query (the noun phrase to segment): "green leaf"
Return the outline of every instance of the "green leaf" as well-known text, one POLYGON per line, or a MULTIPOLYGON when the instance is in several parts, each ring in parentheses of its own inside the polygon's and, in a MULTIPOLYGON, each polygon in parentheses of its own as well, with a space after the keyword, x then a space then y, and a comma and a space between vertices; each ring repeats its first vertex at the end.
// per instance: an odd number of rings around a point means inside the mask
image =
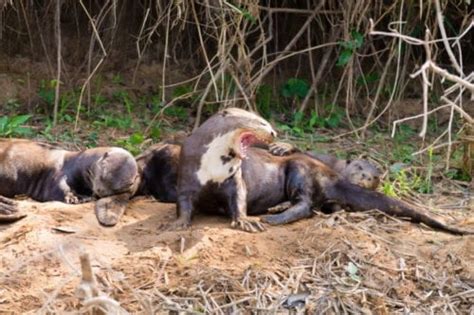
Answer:
POLYGON ((353 41, 354 41, 354 47, 355 49, 360 48, 363 44, 364 39, 362 34, 356 31, 352 31, 351 33, 353 41))
POLYGON ((339 115, 335 114, 331 115, 326 120, 328 127, 333 128, 334 128, 338 127, 341 121, 341 117, 339 115))
POLYGON ((17 127, 23 124, 32 117, 30 116, 32 115, 19 115, 12 118, 11 119, 9 123, 12 129, 13 128, 17 127))
POLYGON ((300 126, 302 122, 304 117, 304 113, 300 111, 299 111, 295 113, 294 112, 293 121, 293 126, 297 127, 300 126))
POLYGON ((358 83, 356 84, 362 85, 372 83, 377 81, 378 79, 379 81, 379 75, 376 73, 372 72, 367 75, 362 75, 358 77, 356 81, 358 83))
POLYGON ((28 136, 32 134, 33 132, 33 130, 31 128, 27 127, 18 127, 12 130, 12 134, 17 135, 24 136, 28 136))
POLYGON ((311 116, 308 125, 311 130, 317 124, 320 119, 320 118, 316 111, 312 111, 311 114, 311 116))
MULTIPOLYGON (((172 95, 173 98, 182 97, 182 96, 190 93, 193 92, 193 88, 191 86, 187 85, 183 85, 177 87, 173 90, 172 95)), ((190 95, 187 96, 190 97, 190 95)))
POLYGON ((352 50, 348 49, 344 49, 339 56, 338 60, 336 64, 336 66, 340 66, 339 67, 346 65, 349 62, 351 58, 353 53, 352 50))
POLYGON ((307 94, 310 88, 309 84, 306 80, 302 79, 294 78, 290 78, 283 87, 281 92, 284 97, 290 98, 295 97, 304 98, 307 94))
POLYGON ((4 133, 9 120, 8 116, 2 116, 4 117, 0 117, 0 134, 3 134, 4 133))
POLYGON ((141 144, 144 140, 144 136, 140 133, 133 133, 129 138, 129 142, 134 145, 137 145, 141 144))

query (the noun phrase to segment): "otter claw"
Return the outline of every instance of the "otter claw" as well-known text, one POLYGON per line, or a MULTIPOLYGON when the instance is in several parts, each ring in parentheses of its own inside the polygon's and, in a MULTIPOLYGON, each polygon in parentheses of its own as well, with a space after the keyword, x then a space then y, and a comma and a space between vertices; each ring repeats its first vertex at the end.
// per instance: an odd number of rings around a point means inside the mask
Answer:
POLYGON ((291 207, 291 202, 288 201, 269 208, 267 210, 268 213, 273 214, 280 213, 285 211, 291 207))
POLYGON ((178 218, 177 220, 170 224, 170 226, 166 229, 170 231, 175 230, 183 230, 189 228, 190 224, 190 220, 189 220, 185 218, 178 218))
POLYGON ((16 221, 25 217, 26 217, 26 214, 22 213, 20 213, 18 207, 18 203, 14 200, 1 196, 0 197, 0 222, 3 223, 7 223, 16 221))
POLYGON ((245 232, 249 232, 253 233, 262 232, 266 230, 265 226, 260 221, 258 218, 253 219, 247 218, 243 219, 240 219, 232 221, 231 226, 231 227, 245 231, 245 232))
POLYGON ((294 149, 294 147, 290 144, 281 142, 277 142, 272 144, 269 146, 269 152, 274 155, 278 156, 282 156, 289 155, 294 149))
POLYGON ((64 198, 65 202, 65 203, 70 204, 78 204, 80 202, 79 197, 70 192, 68 194, 67 192, 64 198))

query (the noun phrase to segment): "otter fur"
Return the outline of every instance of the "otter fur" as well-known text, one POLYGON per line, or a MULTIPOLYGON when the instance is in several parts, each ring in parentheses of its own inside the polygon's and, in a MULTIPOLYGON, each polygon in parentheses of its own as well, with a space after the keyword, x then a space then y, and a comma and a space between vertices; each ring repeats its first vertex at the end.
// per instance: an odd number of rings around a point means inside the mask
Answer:
MULTIPOLYGON (((333 155, 321 154, 317 154, 308 150, 305 154, 322 162, 346 179, 352 183, 371 190, 376 190, 380 183, 381 172, 376 166, 367 160, 361 159, 352 160, 348 159, 339 159, 333 155)), ((282 156, 301 152, 298 148, 288 143, 280 142, 275 142, 270 145, 268 149, 273 155, 282 156)))
MULTIPOLYGON (((407 218, 415 223, 423 223, 429 227, 454 234, 473 234, 474 232, 461 229, 448 225, 416 209, 401 201, 389 197, 381 193, 353 184, 337 172, 322 162, 302 153, 297 153, 287 156, 276 156, 263 149, 252 147, 247 149, 247 158, 242 161, 241 172, 245 194, 246 214, 253 215, 261 215, 261 221, 273 225, 284 224, 312 216, 314 208, 319 208, 329 202, 336 202, 351 211, 361 211, 377 209, 389 215, 407 218), (268 214, 268 209, 289 200, 291 204, 290 209, 278 214, 268 214)), ((234 216, 233 210, 236 200, 234 196, 239 184, 234 177, 230 177, 220 183, 213 182, 202 187, 198 198, 194 199, 193 209, 197 210, 234 216)), ((177 194, 177 178, 173 178, 180 160, 180 146, 175 144, 163 143, 148 151, 154 158, 147 157, 146 161, 165 161, 171 168, 164 173, 165 178, 160 178, 162 174, 157 173, 147 185, 153 185, 153 180, 157 183, 163 183, 163 179, 169 180, 165 190, 154 196, 159 199, 163 196, 173 196, 177 194)), ((247 231, 255 232, 261 230, 262 225, 254 223, 237 226, 247 231)))
POLYGON ((208 199, 221 198, 217 194, 213 194, 214 190, 230 180, 234 184, 226 193, 224 206, 231 213, 232 225, 245 230, 251 229, 253 225, 261 227, 260 223, 246 216, 246 195, 247 191, 242 177, 241 166, 251 145, 259 142, 264 143, 272 141, 276 134, 270 123, 261 117, 251 112, 236 108, 228 108, 218 112, 205 121, 202 125, 191 133, 183 142, 181 149, 178 167, 177 194, 177 210, 178 218, 174 225, 178 228, 189 226, 195 208, 207 203, 208 199))
MULTIPOLYGON (((126 196, 130 197, 136 192, 138 181, 138 170, 136 162, 132 155, 126 150, 115 147, 101 147, 77 151, 68 151, 43 143, 20 139, 0 139, 0 196, 12 198, 18 195, 25 195, 37 201, 60 201, 72 204, 88 201, 93 197, 100 198, 112 198, 119 195, 121 200, 126 196)), ((100 223, 107 225, 115 225, 126 207, 116 208, 111 212, 110 204, 106 207, 106 201, 96 204, 96 213, 100 223)), ((6 217, 11 216, 18 211, 18 204, 14 201, 7 202, 5 197, 0 202, 0 214, 6 217)))
MULTIPOLYGON (((322 162, 333 170, 345 179, 354 184, 370 190, 376 190, 380 183, 381 172, 376 166, 367 160, 361 159, 352 160, 348 159, 339 159, 333 155, 319 154, 310 151, 306 151, 305 154, 317 160, 322 162)), ((269 152, 275 155, 280 156, 288 155, 296 153, 303 153, 299 149, 291 144, 283 142, 274 142, 267 148, 269 152)), ((325 213, 332 213, 343 209, 340 204, 328 202, 321 206, 321 211, 325 213)), ((289 203, 287 202, 270 209, 271 212, 281 212, 289 207, 289 203)))

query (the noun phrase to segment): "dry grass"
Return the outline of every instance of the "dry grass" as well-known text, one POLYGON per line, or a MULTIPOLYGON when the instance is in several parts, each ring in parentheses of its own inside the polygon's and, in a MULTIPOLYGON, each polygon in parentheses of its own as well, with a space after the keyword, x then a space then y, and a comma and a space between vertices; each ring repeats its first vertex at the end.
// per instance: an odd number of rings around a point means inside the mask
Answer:
MULTIPOLYGON (((54 313, 75 312, 83 313, 95 307, 95 312, 152 314, 156 313, 225 314, 237 312, 248 313, 277 314, 289 312, 315 314, 363 313, 367 314, 428 313, 468 314, 474 312, 474 236, 458 237, 430 230, 374 211, 365 213, 338 213, 331 215, 317 214, 314 218, 289 225, 269 228, 265 233, 252 234, 230 229, 228 219, 209 216, 198 216, 188 231, 167 231, 166 227, 175 217, 174 205, 164 205, 145 198, 132 203, 121 223, 115 228, 103 228, 97 224, 91 204, 70 206, 54 203, 40 204, 24 201, 24 207, 31 207, 29 216, 13 225, 1 227, 0 234, 0 271, 1 295, 0 312, 54 313), (89 254, 95 281, 82 274, 79 258, 84 252, 89 254), (78 293, 78 287, 84 293, 84 283, 99 295, 78 293)), ((409 194, 411 200, 422 205, 437 205, 432 210, 446 219, 466 228, 473 227, 472 215, 474 210, 470 205, 465 186, 445 179, 436 183, 434 195, 409 194)), ((339 139, 329 148, 339 147, 361 152, 366 145, 339 139)))

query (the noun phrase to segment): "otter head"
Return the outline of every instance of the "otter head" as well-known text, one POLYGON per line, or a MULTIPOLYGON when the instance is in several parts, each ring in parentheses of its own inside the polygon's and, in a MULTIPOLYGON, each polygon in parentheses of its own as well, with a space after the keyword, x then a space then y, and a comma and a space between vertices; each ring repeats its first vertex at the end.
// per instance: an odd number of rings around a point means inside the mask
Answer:
POLYGON ((203 185, 210 181, 220 183, 232 176, 239 171, 242 161, 247 155, 247 149, 254 144, 272 142, 277 133, 272 127, 270 123, 261 117, 253 113, 237 108, 229 108, 219 112, 213 116, 198 129, 202 128, 205 133, 212 133, 209 143, 205 144, 206 149, 200 160, 200 166, 197 175, 199 182, 203 185))
POLYGON ((348 160, 345 168, 342 173, 343 177, 353 184, 372 190, 374 190, 378 187, 380 180, 380 171, 371 163, 365 160, 348 160))
POLYGON ((132 155, 126 150, 119 148, 113 148, 106 152, 93 164, 89 170, 89 178, 92 184, 92 189, 95 196, 100 198, 127 192, 131 192, 133 194, 137 188, 139 180, 139 176, 137 164, 132 155))

